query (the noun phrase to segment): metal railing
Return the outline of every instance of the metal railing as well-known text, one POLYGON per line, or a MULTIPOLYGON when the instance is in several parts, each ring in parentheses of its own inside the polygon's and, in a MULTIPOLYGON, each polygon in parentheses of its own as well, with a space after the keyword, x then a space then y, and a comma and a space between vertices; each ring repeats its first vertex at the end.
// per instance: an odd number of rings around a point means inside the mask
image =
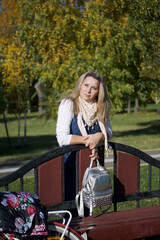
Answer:
MULTIPOLYGON (((139 200, 151 198, 156 197, 160 197, 160 161, 152 157, 138 149, 122 144, 111 142, 110 141, 110 145, 113 151, 114 163, 113 167, 114 175, 113 182, 114 180, 114 194, 113 199, 114 207, 114 211, 117 211, 117 203, 119 202, 137 200, 137 207, 139 207, 139 200), (116 186, 117 182, 117 152, 122 152, 138 157, 138 191, 133 194, 118 196, 116 186), (140 191, 140 177, 141 179, 140 172, 141 160, 148 164, 148 190, 144 192, 140 191), (152 168, 155 167, 159 169, 159 176, 157 181, 159 181, 159 186, 157 190, 152 190, 152 168)), ((0 179, 0 187, 5 186, 5 191, 9 190, 9 184, 13 182, 18 179, 20 179, 20 191, 23 191, 24 187, 24 178, 25 174, 34 169, 34 184, 35 192, 38 196, 38 167, 43 164, 60 156, 62 156, 66 153, 74 151, 78 152, 81 150, 87 148, 83 145, 67 145, 69 146, 60 147, 45 153, 31 160, 14 172, 5 176, 0 179)), ((61 210, 64 206, 58 206, 54 208, 56 209, 60 207, 61 210)), ((79 176, 76 177, 79 179, 79 176)))

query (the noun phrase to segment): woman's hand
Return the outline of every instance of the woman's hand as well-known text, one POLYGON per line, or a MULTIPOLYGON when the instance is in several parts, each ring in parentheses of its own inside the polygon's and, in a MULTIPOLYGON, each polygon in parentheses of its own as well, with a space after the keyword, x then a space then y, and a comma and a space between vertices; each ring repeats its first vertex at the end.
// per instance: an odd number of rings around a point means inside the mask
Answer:
POLYGON ((85 146, 91 148, 89 149, 93 149, 96 148, 99 143, 104 141, 104 137, 103 133, 99 132, 98 133, 87 135, 85 138, 84 136, 85 146))
POLYGON ((98 148, 93 148, 95 149, 92 149, 91 155, 89 155, 92 159, 93 157, 93 160, 99 159, 98 152, 98 148))
POLYGON ((86 141, 86 139, 85 141, 86 137, 77 135, 72 135, 70 143, 71 145, 78 144, 84 144, 85 146, 86 141))

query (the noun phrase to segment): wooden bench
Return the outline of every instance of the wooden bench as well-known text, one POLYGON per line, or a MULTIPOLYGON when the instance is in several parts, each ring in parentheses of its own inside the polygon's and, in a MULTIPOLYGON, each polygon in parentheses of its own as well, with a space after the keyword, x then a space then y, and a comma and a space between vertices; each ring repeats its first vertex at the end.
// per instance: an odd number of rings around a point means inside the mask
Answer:
MULTIPOLYGON (((116 240, 125 239, 133 239, 160 235, 160 205, 155 206, 141 207, 141 200, 146 199, 151 199, 155 197, 160 198, 160 162, 139 150, 126 145, 111 142, 110 144, 113 150, 113 156, 114 160, 113 165, 113 180, 112 178, 114 192, 113 197, 113 210, 105 214, 93 215, 92 217, 80 218, 74 218, 71 226, 80 233, 87 232, 88 239, 112 239, 116 240), (141 190, 141 177, 140 170, 142 165, 141 161, 148 163, 148 174, 146 173, 148 180, 148 189, 144 191, 141 190), (152 168, 158 168, 159 174, 157 181, 159 181, 159 186, 155 189, 152 190, 152 168), (135 208, 123 211, 118 211, 118 204, 122 202, 127 202, 130 201, 134 201, 133 204, 135 208)), ((0 187, 4 185, 6 190, 9 190, 8 184, 20 177, 20 191, 23 191, 23 176, 29 171, 34 168, 35 176, 35 191, 39 196, 43 204, 49 209, 75 209, 75 201, 65 201, 63 171, 64 171, 63 156, 66 152, 75 151, 76 153, 76 167, 77 171, 76 176, 76 191, 78 192, 81 187, 82 180, 85 169, 89 166, 90 160, 89 156, 90 150, 80 145, 75 145, 73 146, 66 146, 62 148, 58 148, 35 158, 14 173, 0 179, 0 187)), ((103 146, 98 150, 101 155, 101 164, 104 165, 104 155, 103 146)))
MULTIPOLYGON (((78 232, 82 233, 87 232, 88 239, 101 240, 109 240, 107 239, 120 240, 135 239, 145 237, 159 235, 160 233, 160 206, 154 206, 152 207, 138 208, 134 209, 117 212, 113 212, 105 214, 97 215, 93 215, 92 217, 88 217, 81 219, 73 219, 71 226, 73 228, 78 232)), ((160 239, 160 236, 159 238, 156 239, 160 239)))

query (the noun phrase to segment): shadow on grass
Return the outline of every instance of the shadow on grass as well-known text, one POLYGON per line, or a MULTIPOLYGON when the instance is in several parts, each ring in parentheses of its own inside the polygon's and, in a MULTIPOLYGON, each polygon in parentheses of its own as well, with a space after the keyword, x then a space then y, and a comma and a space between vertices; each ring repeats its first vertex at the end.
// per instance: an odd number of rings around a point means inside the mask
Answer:
MULTIPOLYGON (((13 114, 14 115, 7 115, 6 117, 7 123, 12 122, 13 122, 19 118, 15 117, 17 116, 13 114)), ((34 114, 35 115, 27 115, 27 120, 30 119, 38 118, 38 115, 34 114)), ((4 124, 4 120, 2 116, 0 118, 0 123, 4 124)), ((24 120, 24 116, 22 114, 21 116, 21 120, 24 120)))
MULTIPOLYGON (((58 145, 57 140, 55 135, 42 135, 38 136, 30 136, 26 138, 26 146, 23 145, 24 138, 21 138, 21 146, 18 148, 15 147, 17 143, 17 137, 11 137, 10 139, 12 147, 13 148, 9 148, 7 140, 7 138, 0 138, 0 162, 2 163, 19 162, 24 162, 24 161, 33 159, 33 158, 53 149, 58 147, 58 145), (7 155, 7 161, 6 159, 5 155, 6 157, 7 155)), ((160 134, 160 121, 156 120, 154 121, 148 122, 143 123, 143 122, 139 123, 139 126, 143 126, 139 129, 126 131, 117 131, 113 133, 114 137, 120 137, 124 138, 130 136, 136 137, 137 136, 144 135, 149 136, 153 135, 160 134)))
POLYGON ((21 138, 21 144, 20 146, 16 146, 17 142, 17 138, 13 137, 10 138, 12 148, 9 148, 7 140, 7 138, 0 138, 0 150, 1 162, 3 162, 3 157, 7 156, 5 155, 9 156, 7 162, 8 162, 12 159, 13 162, 15 158, 15 160, 16 162, 23 161, 30 159, 30 160, 35 157, 53 149, 57 147, 58 147, 58 145, 57 140, 55 135, 45 135, 41 136, 37 136, 27 137, 26 140, 26 145, 23 144, 23 138, 21 138))
POLYGON ((160 121, 156 120, 155 121, 147 122, 143 123, 145 122, 139 123, 139 126, 142 126, 142 128, 134 130, 125 131, 121 132, 123 131, 115 131, 114 133, 114 137, 123 137, 132 136, 147 135, 145 136, 149 135, 153 135, 160 134, 160 121))

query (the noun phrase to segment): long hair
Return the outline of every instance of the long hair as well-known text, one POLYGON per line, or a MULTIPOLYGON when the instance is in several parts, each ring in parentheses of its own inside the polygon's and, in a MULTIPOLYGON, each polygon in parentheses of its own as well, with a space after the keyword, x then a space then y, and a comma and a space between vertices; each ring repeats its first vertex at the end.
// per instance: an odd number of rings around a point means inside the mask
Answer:
POLYGON ((73 101, 73 113, 74 115, 78 115, 79 111, 79 101, 78 101, 80 93, 81 87, 84 81, 87 77, 92 77, 97 80, 98 80, 99 84, 99 91, 98 95, 96 99, 97 105, 97 116, 98 120, 104 123, 106 122, 109 116, 109 112, 111 103, 111 101, 108 94, 108 90, 105 82, 103 78, 99 73, 94 70, 92 70, 85 73, 78 79, 76 83, 75 88, 71 94, 64 99, 69 99, 73 101))

